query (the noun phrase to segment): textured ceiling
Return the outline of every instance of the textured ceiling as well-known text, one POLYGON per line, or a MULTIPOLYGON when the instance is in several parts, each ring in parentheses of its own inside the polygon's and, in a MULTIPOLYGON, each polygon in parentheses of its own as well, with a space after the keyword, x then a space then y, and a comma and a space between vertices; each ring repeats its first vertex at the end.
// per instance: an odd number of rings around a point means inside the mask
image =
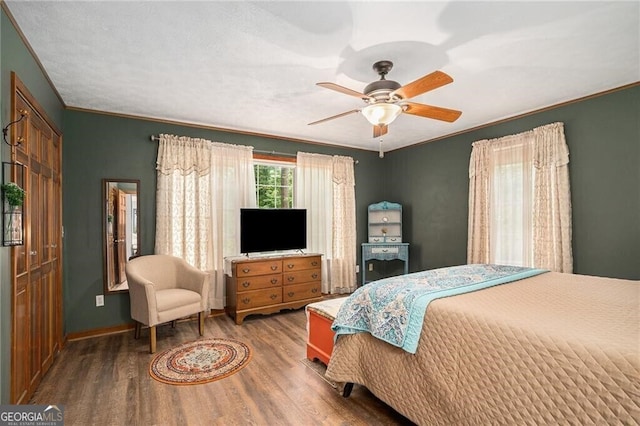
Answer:
POLYGON ((383 142, 385 151, 400 148, 570 100, 640 81, 640 2, 303 2, 63 1, 5 1, 11 13, 67 106, 150 117, 373 150, 379 146, 366 119, 358 113, 313 126, 306 123, 365 106, 360 99, 316 86, 315 82, 333 82, 361 92, 367 84, 379 78, 370 66, 378 60, 391 60, 396 65, 387 77, 404 85, 435 70, 445 71, 455 82, 416 97, 412 101, 461 110, 463 114, 454 124, 403 114, 391 126, 383 142))

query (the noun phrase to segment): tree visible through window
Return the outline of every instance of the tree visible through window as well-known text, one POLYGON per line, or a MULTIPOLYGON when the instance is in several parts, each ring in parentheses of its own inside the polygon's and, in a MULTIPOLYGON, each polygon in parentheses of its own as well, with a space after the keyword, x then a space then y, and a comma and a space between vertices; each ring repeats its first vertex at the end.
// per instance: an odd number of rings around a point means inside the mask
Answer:
POLYGON ((256 200, 258 208, 293 208, 293 200, 294 193, 293 189, 295 165, 290 163, 284 163, 272 161, 255 161, 254 168, 256 180, 256 200))

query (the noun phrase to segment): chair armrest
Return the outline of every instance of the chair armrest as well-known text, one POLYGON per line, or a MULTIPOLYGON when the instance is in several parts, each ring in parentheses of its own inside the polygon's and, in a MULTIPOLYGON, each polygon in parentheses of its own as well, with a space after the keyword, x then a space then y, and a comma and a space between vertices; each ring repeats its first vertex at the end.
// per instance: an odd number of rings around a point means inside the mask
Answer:
POLYGON ((149 326, 157 325, 158 319, 158 314, 154 283, 129 270, 127 271, 127 279, 129 288, 131 317, 135 320, 149 326))
POLYGON ((210 274, 199 269, 183 261, 182 271, 178 285, 179 287, 194 291, 200 294, 203 300, 203 310, 205 310, 208 305, 208 296, 210 285, 210 274))

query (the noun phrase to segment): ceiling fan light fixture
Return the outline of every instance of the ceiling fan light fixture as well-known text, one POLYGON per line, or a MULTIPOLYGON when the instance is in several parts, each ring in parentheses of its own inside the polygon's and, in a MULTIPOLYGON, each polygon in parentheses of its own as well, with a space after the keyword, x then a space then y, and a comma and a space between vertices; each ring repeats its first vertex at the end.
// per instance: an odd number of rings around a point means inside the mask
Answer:
POLYGON ((365 118, 374 126, 384 125, 388 125, 394 121, 399 116, 402 111, 402 107, 396 104, 384 103, 379 103, 366 106, 361 111, 365 118))

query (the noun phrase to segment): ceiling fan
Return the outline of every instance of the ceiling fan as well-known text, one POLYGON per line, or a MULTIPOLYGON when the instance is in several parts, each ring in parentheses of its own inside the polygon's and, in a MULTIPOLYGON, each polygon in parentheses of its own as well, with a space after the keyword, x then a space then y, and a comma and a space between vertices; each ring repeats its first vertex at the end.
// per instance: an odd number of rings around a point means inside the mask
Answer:
POLYGON ((367 105, 362 108, 349 111, 316 121, 308 124, 313 125, 359 112, 373 125, 373 137, 380 137, 387 133, 389 124, 402 113, 449 122, 453 122, 460 117, 461 111, 407 101, 408 99, 453 82, 452 78, 444 72, 436 71, 426 75, 404 86, 392 80, 386 80, 386 76, 393 66, 392 61, 382 60, 373 64, 373 68, 380 76, 380 80, 373 82, 366 86, 363 93, 329 82, 318 82, 318 86, 363 99, 367 105))

